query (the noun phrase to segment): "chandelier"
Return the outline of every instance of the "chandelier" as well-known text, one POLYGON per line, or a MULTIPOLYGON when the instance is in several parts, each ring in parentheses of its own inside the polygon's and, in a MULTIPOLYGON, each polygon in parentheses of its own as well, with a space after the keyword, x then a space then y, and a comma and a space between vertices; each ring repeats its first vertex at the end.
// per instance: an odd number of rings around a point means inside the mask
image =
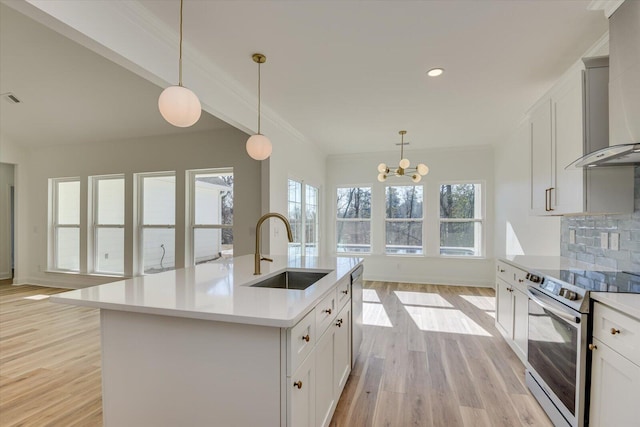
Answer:
POLYGON ((409 143, 404 143, 404 136, 407 132, 405 129, 398 132, 401 136, 401 153, 399 166, 390 168, 384 163, 380 163, 377 169, 379 173, 378 177, 378 181, 385 182, 389 175, 394 176, 409 176, 414 183, 419 182, 423 176, 428 174, 429 169, 425 164, 421 163, 414 167, 410 167, 410 161, 404 157, 403 148, 409 143))

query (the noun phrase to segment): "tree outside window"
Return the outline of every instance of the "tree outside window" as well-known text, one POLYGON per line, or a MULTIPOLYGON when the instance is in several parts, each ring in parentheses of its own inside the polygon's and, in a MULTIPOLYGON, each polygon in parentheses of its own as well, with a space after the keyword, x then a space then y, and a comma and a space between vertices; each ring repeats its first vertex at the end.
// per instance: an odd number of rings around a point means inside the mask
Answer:
POLYGON ((340 253, 371 253, 371 187, 346 187, 337 189, 336 220, 336 239, 337 245, 336 250, 340 253))
POLYGON ((481 183, 460 183, 458 184, 444 184, 440 186, 440 254, 447 256, 482 256, 482 237, 483 223, 481 191, 481 183))
POLYGON ((390 254, 423 254, 423 186, 386 186, 385 253, 390 254))

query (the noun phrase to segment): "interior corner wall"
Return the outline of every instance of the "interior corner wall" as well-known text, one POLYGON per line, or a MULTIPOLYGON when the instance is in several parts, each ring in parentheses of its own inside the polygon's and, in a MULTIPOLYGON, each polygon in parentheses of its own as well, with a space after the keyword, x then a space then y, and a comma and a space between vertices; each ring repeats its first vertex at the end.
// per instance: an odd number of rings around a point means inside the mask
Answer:
POLYGON ((431 169, 420 183, 424 188, 424 198, 425 256, 384 255, 384 193, 386 185, 413 185, 410 179, 390 178, 384 183, 377 182, 377 166, 381 161, 391 165, 398 161, 398 152, 387 152, 337 156, 330 156, 327 161, 327 202, 325 206, 325 229, 329 245, 327 254, 336 255, 335 228, 335 195, 337 186, 372 186, 372 216, 371 231, 372 253, 364 255, 365 279, 398 282, 479 286, 491 286, 494 280, 493 265, 493 253, 494 183, 493 162, 494 156, 492 147, 467 147, 447 149, 411 150, 405 156, 413 162, 424 162, 431 169), (484 241, 485 255, 481 258, 447 257, 440 256, 439 219, 439 184, 456 181, 461 182, 482 181, 485 201, 484 241))
MULTIPOLYGON (((79 288, 109 282, 115 279, 96 276, 47 272, 48 198, 48 179, 59 177, 84 177, 109 174, 128 174, 163 171, 175 171, 177 175, 184 174, 186 170, 225 167, 234 167, 234 256, 253 253, 253 241, 251 231, 260 215, 261 205, 261 186, 260 163, 247 156, 245 149, 246 134, 235 128, 215 131, 197 132, 165 136, 151 137, 97 144, 49 147, 32 150, 27 172, 30 178, 27 190, 22 193, 28 196, 30 208, 25 216, 27 224, 15 238, 25 242, 29 256, 27 271, 20 271, 20 277, 16 277, 16 283, 26 283, 75 288, 79 288)), ((182 198, 186 189, 177 186, 177 201, 182 198)), ((180 236, 176 233, 176 249, 178 249, 180 236)))
POLYGON ((11 252, 11 205, 10 201, 11 189, 14 184, 14 172, 15 166, 12 164, 0 162, 0 279, 8 279, 12 277, 11 252))
POLYGON ((560 227, 561 221, 559 216, 535 216, 530 214, 530 162, 529 125, 527 121, 520 125, 514 134, 495 149, 495 257, 502 257, 509 255, 543 255, 556 256, 560 255, 560 227))

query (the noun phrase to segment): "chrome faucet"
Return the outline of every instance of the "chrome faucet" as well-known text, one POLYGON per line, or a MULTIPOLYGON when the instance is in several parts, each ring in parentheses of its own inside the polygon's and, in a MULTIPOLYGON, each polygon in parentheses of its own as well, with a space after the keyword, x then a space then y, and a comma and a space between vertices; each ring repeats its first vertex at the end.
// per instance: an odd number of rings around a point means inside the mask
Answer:
POLYGON ((263 222, 268 218, 273 217, 281 219, 284 223, 286 227, 289 242, 293 242, 292 230, 289 222, 287 218, 281 214, 277 213, 267 213, 262 216, 258 221, 256 227, 256 235, 255 258, 255 268, 254 275, 260 275, 260 261, 264 260, 269 262, 273 262, 273 259, 262 257, 260 253, 261 239, 261 227, 263 222))

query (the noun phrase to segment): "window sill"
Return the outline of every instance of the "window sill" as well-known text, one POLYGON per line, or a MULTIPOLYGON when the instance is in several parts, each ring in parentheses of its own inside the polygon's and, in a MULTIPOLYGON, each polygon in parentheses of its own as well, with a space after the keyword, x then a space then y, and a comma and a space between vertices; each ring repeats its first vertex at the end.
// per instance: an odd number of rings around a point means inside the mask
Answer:
POLYGON ((106 278, 125 279, 132 278, 124 275, 118 275, 103 273, 84 273, 75 271, 57 270, 44 270, 44 273, 51 274, 55 274, 75 276, 87 276, 100 278, 101 277, 106 278))

